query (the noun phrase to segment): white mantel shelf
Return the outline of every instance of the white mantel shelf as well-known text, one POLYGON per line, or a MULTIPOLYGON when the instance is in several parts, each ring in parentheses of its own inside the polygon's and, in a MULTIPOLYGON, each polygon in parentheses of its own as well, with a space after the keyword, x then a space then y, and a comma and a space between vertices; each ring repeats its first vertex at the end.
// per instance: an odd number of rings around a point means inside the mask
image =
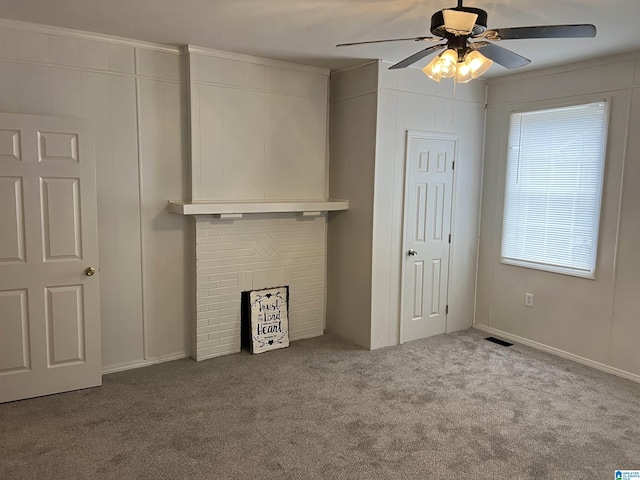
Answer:
POLYGON ((349 200, 343 200, 329 199, 327 200, 300 200, 266 201, 199 201, 191 202, 169 201, 169 208, 171 212, 184 215, 223 215, 227 216, 257 213, 286 213, 297 212, 305 214, 318 214, 321 212, 349 210, 349 200))

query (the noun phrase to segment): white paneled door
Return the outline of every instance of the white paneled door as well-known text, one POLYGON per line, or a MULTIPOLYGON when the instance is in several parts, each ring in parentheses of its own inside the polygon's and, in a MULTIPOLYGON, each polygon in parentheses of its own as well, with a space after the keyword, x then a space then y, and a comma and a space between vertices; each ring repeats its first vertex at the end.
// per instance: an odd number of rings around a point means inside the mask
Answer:
POLYGON ((456 151, 456 136, 415 132, 407 133, 404 227, 403 301, 401 333, 401 341, 405 342, 444 333, 446 329, 447 299, 454 162, 456 151))
POLYGON ((0 402, 4 402, 101 385, 101 360, 95 170, 93 130, 84 120, 0 113, 0 402))

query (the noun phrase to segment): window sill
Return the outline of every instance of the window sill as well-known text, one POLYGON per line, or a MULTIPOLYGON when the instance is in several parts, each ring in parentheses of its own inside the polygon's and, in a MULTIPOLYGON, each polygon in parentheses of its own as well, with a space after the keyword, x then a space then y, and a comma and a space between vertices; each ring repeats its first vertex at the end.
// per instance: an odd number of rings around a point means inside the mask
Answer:
POLYGON ((595 280, 595 271, 587 271, 558 266, 548 265, 510 259, 500 258, 500 264, 514 266, 548 272, 592 280, 595 280))

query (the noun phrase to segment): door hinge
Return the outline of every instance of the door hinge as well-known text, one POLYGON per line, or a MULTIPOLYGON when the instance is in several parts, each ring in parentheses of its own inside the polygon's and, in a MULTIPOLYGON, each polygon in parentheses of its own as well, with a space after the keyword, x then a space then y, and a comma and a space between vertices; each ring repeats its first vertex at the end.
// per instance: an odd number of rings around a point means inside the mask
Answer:
POLYGON ((455 161, 453 161, 452 164, 452 170, 455 170, 455 161))
POLYGON ((448 237, 448 242, 450 245, 451 241, 452 238, 450 233, 448 237))
POLYGON ((445 312, 445 314, 448 314, 449 312, 449 305, 446 305, 445 312))

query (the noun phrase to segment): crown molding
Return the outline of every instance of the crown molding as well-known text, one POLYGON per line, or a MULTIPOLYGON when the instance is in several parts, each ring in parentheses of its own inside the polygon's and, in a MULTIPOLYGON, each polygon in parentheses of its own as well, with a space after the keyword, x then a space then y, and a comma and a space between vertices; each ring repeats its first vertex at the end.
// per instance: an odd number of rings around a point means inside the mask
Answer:
POLYGON ((525 71, 520 73, 512 73, 495 77, 486 78, 487 82, 489 86, 543 76, 567 72, 605 65, 640 59, 640 51, 631 51, 629 52, 619 53, 586 60, 569 63, 525 71))
POLYGON ((304 72, 329 76, 330 71, 328 68, 318 67, 260 57, 253 56, 237 53, 223 51, 191 45, 187 45, 184 49, 184 53, 201 55, 256 64, 259 65, 270 66, 300 71, 304 72))
POLYGON ((0 18, 0 27, 38 33, 70 37, 80 39, 104 42, 112 44, 127 46, 171 54, 182 55, 184 51, 180 47, 136 40, 104 34, 89 32, 59 27, 25 22, 0 18))
POLYGON ((369 65, 376 64, 383 62, 385 60, 374 59, 376 60, 370 60, 360 64, 332 71, 331 74, 338 74, 361 68, 369 65))

